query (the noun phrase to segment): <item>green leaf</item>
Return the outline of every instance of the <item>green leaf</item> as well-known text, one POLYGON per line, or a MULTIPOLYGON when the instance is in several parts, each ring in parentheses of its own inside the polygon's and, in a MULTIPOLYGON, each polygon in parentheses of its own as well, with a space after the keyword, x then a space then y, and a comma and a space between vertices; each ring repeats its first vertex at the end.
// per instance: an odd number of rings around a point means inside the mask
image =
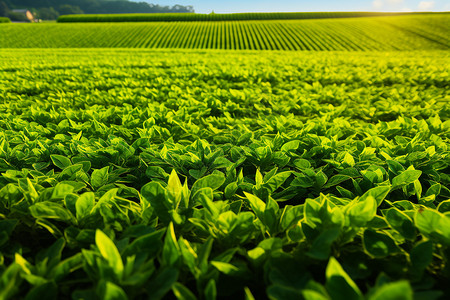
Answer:
POLYGON ((352 179, 352 177, 351 176, 338 174, 330 178, 327 182, 323 187, 324 189, 329 188, 333 186, 335 186, 347 180, 352 179))
POLYGON ((53 299, 57 300, 58 289, 57 285, 53 282, 49 282, 33 287, 27 294, 24 300, 40 300, 47 299, 51 300, 53 299))
POLYGON ((271 177, 268 181, 263 184, 263 188, 264 187, 268 188, 269 192, 273 193, 275 191, 283 184, 292 173, 293 172, 287 171, 286 172, 282 172, 275 175, 271 177))
POLYGON ((305 300, 330 300, 330 298, 316 291, 312 290, 302 290, 302 294, 305 300))
POLYGON ((278 300, 284 299, 289 300, 302 299, 302 294, 301 290, 286 286, 276 284, 274 285, 270 285, 267 289, 267 295, 269 299, 278 300))
POLYGON ((126 294, 123 290, 123 289, 113 283, 108 281, 107 283, 106 281, 104 292, 102 299, 109 300, 127 300, 128 298, 126 294))
POLYGON ((348 210, 348 215, 350 222, 350 226, 360 227, 364 227, 370 221, 375 217, 377 209, 377 202, 374 197, 370 195, 366 197, 361 197, 356 203, 352 204, 348 210))
POLYGON ((399 175, 393 178, 392 181, 392 189, 396 189, 398 188, 412 183, 420 177, 422 173, 422 171, 418 170, 406 170, 399 175))
POLYGON ((377 202, 377 206, 381 206, 380 205, 390 191, 391 190, 390 186, 379 186, 369 190, 360 197, 359 201, 361 202, 365 201, 365 199, 369 197, 373 197, 376 201, 377 202))
POLYGON ((191 195, 195 195, 196 192, 202 188, 208 187, 214 190, 218 189, 225 181, 225 176, 221 173, 217 174, 215 173, 201 178, 194 183, 191 190, 191 195))
POLYGON ((152 291, 147 298, 150 300, 158 300, 163 298, 166 294, 172 287, 178 279, 178 270, 174 268, 171 267, 167 268, 163 268, 160 273, 155 277, 157 278, 152 278, 147 286, 147 290, 152 291))
POLYGON ((65 196, 73 192, 74 188, 73 186, 68 184, 63 183, 59 182, 54 188, 53 191, 51 198, 54 199, 64 199, 65 196))
POLYGON ((92 172, 91 179, 90 181, 93 188, 96 189, 106 184, 107 184, 108 180, 109 172, 108 174, 109 168, 110 167, 105 167, 101 169, 96 169, 92 172))
POLYGON ((379 288, 377 288, 372 296, 369 297, 369 300, 413 300, 413 291, 408 281, 404 280, 385 284, 379 288))
POLYGON ((95 242, 101 254, 119 277, 122 276, 123 270, 124 268, 122 259, 119 252, 117 248, 111 239, 101 231, 102 230, 97 229, 95 235, 95 242))
POLYGON ((147 234, 138 237, 123 250, 123 255, 124 257, 128 256, 137 255, 141 253, 146 253, 149 257, 153 257, 163 248, 163 243, 161 239, 164 234, 165 230, 161 228, 160 230, 147 234))
POLYGON ((156 212, 156 214, 161 221, 164 225, 168 225, 172 220, 172 218, 169 212, 173 210, 172 202, 171 204, 166 197, 166 190, 162 187, 160 183, 156 182, 151 182, 141 187, 141 194, 144 199, 151 205, 156 212))
POLYGON ((217 296, 217 292, 215 280, 214 279, 210 279, 207 284, 204 291, 205 299, 206 300, 216 300, 217 296))
POLYGON ((176 207, 181 200, 182 194, 182 185, 180 180, 175 170, 172 170, 172 171, 169 177, 168 183, 166 188, 170 198, 172 202, 176 207))
POLYGON ((427 236, 439 239, 443 243, 450 245, 450 218, 443 214, 442 214, 435 210, 427 209, 421 209, 416 213, 415 218, 415 225, 421 232, 427 236))
POLYGON ((416 231, 412 219, 402 212, 395 208, 391 208, 385 213, 386 219, 390 226, 400 233, 403 237, 411 241, 415 240, 416 236, 416 231))
POLYGON ((76 201, 75 205, 76 209, 76 216, 78 220, 79 220, 88 216, 92 213, 91 212, 95 205, 95 194, 91 192, 86 192, 81 195, 76 201))
POLYGON ((433 244, 429 239, 428 241, 424 241, 420 242, 414 246, 414 247, 411 251, 410 256, 411 262, 414 269, 419 271, 420 272, 426 269, 432 261, 433 259, 433 244))
POLYGON ((162 251, 162 260, 164 265, 167 266, 173 266, 178 263, 181 257, 181 253, 177 241, 175 234, 173 223, 171 222, 168 227, 167 230, 163 248, 162 251))
POLYGON ((392 238, 386 234, 374 231, 370 229, 365 229, 363 236, 363 242, 364 248, 368 254, 374 257, 378 258, 382 258, 392 254, 397 253, 399 249, 392 238))
POLYGON ((68 210, 61 205, 60 204, 48 201, 42 201, 44 202, 39 202, 29 207, 32 216, 36 218, 53 219, 62 221, 67 222, 72 221, 73 217, 68 210))
POLYGON ((337 240, 341 233, 339 228, 330 228, 320 233, 318 237, 314 241, 310 249, 307 253, 308 256, 319 260, 326 260, 329 258, 333 242, 337 240))
POLYGON ((197 299, 193 293, 190 290, 180 283, 177 282, 172 285, 172 290, 175 296, 178 300, 195 300, 197 299))
POLYGON ((355 283, 342 268, 338 261, 333 257, 331 257, 327 266, 326 271, 326 282, 325 286, 331 298, 332 299, 359 300, 363 299, 363 295, 355 283))
POLYGON ((427 191, 425 195, 425 197, 433 195, 438 196, 440 193, 442 185, 438 183, 431 185, 430 187, 427 191))
POLYGON ((69 158, 66 157, 61 155, 50 155, 51 161, 52 159, 53 164, 62 170, 72 165, 72 164, 69 158))
POLYGON ((260 220, 264 220, 264 212, 266 209, 266 204, 260 199, 252 194, 245 192, 244 193, 244 194, 249 202, 252 209, 260 220))
POLYGON ((294 140, 286 143, 281 147, 281 151, 285 152, 294 151, 298 149, 300 142, 299 140, 294 140))

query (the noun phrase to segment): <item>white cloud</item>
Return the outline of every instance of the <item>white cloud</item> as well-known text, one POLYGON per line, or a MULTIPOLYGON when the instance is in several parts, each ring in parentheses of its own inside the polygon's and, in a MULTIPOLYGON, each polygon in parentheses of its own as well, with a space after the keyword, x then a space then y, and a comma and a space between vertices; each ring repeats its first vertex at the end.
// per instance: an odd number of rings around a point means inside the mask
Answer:
POLYGON ((435 5, 435 1, 421 1, 418 6, 418 10, 423 11, 431 11, 434 7, 435 5))
POLYGON ((413 10, 411 8, 405 7, 400 10, 403 12, 413 12, 413 10))
POLYGON ((394 5, 398 5, 404 3, 404 0, 387 0, 387 2, 386 0, 387 4, 394 5))
POLYGON ((381 0, 374 0, 372 3, 373 8, 377 9, 381 9, 384 5, 383 1, 381 0))
POLYGON ((378 10, 393 11, 397 11, 401 9, 402 8, 405 1, 403 0, 374 0, 372 3, 372 5, 373 9, 378 10))

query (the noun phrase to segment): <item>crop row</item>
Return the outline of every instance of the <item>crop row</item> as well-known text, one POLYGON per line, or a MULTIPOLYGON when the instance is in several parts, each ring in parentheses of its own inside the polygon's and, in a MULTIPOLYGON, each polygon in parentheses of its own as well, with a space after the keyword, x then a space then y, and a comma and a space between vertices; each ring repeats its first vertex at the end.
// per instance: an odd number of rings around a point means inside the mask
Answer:
POLYGON ((249 52, 115 49, 16 49, 0 51, 0 272, 0 296, 4 299, 36 298, 49 299, 281 299, 387 299, 448 298, 450 272, 450 122, 448 65, 450 61, 448 52, 369 53, 249 52))
POLYGON ((152 23, 123 23, 41 24, 5 24, 0 27, 0 47, 5 48, 112 47, 214 49, 283 50, 317 50, 322 51, 345 50, 356 51, 401 50, 450 49, 450 43, 446 26, 440 25, 448 22, 450 15, 425 15, 427 14, 389 17, 315 20, 248 21, 152 23), (409 30, 409 24, 415 24, 409 30))
POLYGON ((181 13, 147 14, 96 14, 74 15, 64 15, 59 17, 57 22, 175 22, 180 21, 184 22, 189 21, 231 21, 254 20, 274 20, 297 19, 312 19, 335 18, 342 18, 365 17, 407 14, 405 13, 400 13, 362 12, 290 12, 288 13, 253 13, 209 14, 181 13))

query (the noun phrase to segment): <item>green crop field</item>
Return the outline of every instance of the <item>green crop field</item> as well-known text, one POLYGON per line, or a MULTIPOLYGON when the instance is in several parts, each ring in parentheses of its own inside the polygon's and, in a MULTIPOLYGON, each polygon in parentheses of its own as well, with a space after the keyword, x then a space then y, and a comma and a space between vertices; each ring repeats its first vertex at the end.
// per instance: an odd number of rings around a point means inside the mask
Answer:
POLYGON ((190 21, 229 21, 248 20, 303 19, 341 18, 380 16, 387 16, 407 14, 412 13, 393 13, 371 12, 294 12, 290 13, 236 13, 222 14, 174 13, 167 13, 127 14, 94 14, 66 15, 60 16, 57 21, 60 22, 144 22, 155 22, 162 21, 167 22, 190 21))
MULTIPOLYGON (((231 299, 310 300, 450 300, 450 65, 450 13, 304 20, 262 20, 206 21, 160 22, 0 24, 0 299, 138 300, 142 299, 213 300, 231 299)), ((274 14, 246 14, 235 18, 272 18, 274 14)))
POLYGON ((114 49, 5 49, 0 52, 0 299, 188 299, 388 299, 438 299, 448 297, 450 274, 450 80, 449 75, 450 55, 449 51, 405 52, 344 52, 226 51, 114 49))
POLYGON ((0 29, 0 48, 76 48, 109 47, 132 48, 178 48, 201 49, 274 50, 370 51, 413 50, 450 50, 450 14, 408 14, 408 15, 385 17, 303 20, 273 20, 214 22, 160 22, 138 23, 54 23, 32 24, 1 24, 0 29))

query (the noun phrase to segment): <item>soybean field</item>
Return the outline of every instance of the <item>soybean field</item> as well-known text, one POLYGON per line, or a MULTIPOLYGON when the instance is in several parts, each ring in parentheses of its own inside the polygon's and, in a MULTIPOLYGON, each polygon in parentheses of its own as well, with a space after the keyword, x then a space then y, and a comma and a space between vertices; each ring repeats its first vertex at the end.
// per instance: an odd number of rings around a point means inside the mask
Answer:
POLYGON ((54 23, 32 24, 1 24, 0 29, 0 48, 87 48, 98 47, 143 48, 220 49, 247 50, 286 50, 333 51, 374 51, 411 50, 450 50, 450 14, 410 14, 398 16, 361 18, 345 18, 302 20, 215 21, 183 22, 101 23, 54 23))
POLYGON ((344 296, 359 299, 409 299, 424 296, 434 299, 447 298, 450 262, 450 132, 449 51, 400 52, 286 52, 111 49, 16 49, 0 51, 0 227, 3 233, 0 242, 0 289, 2 299, 34 298, 57 299, 337 299, 344 296))
POLYGON ((271 19, 275 14, 232 16, 247 20, 208 20, 196 15, 178 17, 199 20, 140 22, 98 22, 22 24, 0 24, 0 299, 148 300, 294 299, 317 300, 425 300, 450 299, 450 61, 449 14, 405 14, 373 17, 325 18, 329 13, 321 13, 322 19, 271 19))

